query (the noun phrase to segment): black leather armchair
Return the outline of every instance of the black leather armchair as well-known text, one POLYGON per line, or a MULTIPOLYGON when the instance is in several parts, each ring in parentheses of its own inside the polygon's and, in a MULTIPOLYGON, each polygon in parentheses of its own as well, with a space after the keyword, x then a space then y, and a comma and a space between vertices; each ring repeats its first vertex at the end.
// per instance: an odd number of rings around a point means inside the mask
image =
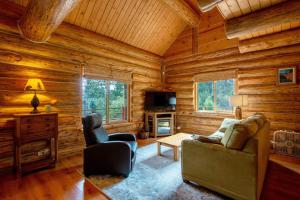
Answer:
POLYGON ((106 174, 121 175, 127 178, 130 172, 131 172, 134 165, 136 156, 137 144, 135 136, 131 134, 127 133, 117 133, 108 135, 102 125, 102 118, 101 114, 92 114, 83 118, 82 120, 86 144, 86 148, 84 150, 84 173, 86 177, 93 174, 106 174))

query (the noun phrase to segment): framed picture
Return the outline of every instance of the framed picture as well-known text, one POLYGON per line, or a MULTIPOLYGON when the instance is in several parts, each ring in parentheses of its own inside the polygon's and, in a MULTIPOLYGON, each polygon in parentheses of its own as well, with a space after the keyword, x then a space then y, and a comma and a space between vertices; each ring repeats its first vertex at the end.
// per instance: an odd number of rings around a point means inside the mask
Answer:
POLYGON ((285 68, 279 68, 278 71, 278 83, 279 85, 292 84, 296 84, 296 67, 289 67, 285 68))

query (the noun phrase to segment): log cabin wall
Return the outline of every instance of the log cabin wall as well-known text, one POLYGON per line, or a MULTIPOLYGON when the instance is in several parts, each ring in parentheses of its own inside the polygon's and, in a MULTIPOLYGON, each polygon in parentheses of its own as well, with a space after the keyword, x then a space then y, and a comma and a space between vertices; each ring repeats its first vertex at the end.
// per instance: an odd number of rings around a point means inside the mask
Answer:
MULTIPOLYGON (((81 129, 81 74, 82 66, 88 67, 103 74, 114 72, 127 72, 132 73, 131 96, 130 106, 131 116, 131 120, 127 123, 107 125, 108 132, 122 132, 135 131, 143 120, 144 112, 143 108, 144 100, 144 90, 161 88, 161 75, 160 70, 161 62, 161 58, 155 55, 120 42, 79 29, 74 26, 66 24, 61 25, 58 30, 47 43, 33 43, 24 39, 19 35, 16 23, 22 13, 19 6, 0 9, 0 122, 0 170, 10 169, 13 165, 13 153, 14 149, 13 136, 15 129, 15 123, 12 115, 16 113, 28 112, 32 110, 30 103, 33 94, 24 94, 24 87, 28 78, 40 78, 43 82, 47 92, 38 95, 41 102, 39 109, 43 111, 46 105, 51 104, 53 111, 59 112, 59 157, 65 157, 82 151, 84 144, 83 135, 81 129)), ((44 147, 42 142, 30 147, 38 150, 44 147)))
POLYGON ((177 92, 177 127, 181 127, 179 131, 203 134, 210 134, 216 131, 224 117, 234 117, 234 114, 206 113, 195 112, 195 100, 193 76, 196 74, 233 69, 237 69, 237 76, 238 94, 244 94, 249 96, 249 105, 243 108, 243 116, 246 117, 256 112, 262 112, 270 119, 272 132, 279 129, 284 129, 300 131, 299 83, 300 77, 298 72, 298 84, 281 86, 277 86, 277 71, 278 67, 297 66, 300 71, 300 46, 296 45, 240 54, 237 40, 227 40, 224 31, 224 23, 222 18, 216 9, 203 16, 206 21, 200 23, 198 30, 187 29, 175 42, 170 48, 165 55, 164 64, 166 68, 166 88, 177 92))

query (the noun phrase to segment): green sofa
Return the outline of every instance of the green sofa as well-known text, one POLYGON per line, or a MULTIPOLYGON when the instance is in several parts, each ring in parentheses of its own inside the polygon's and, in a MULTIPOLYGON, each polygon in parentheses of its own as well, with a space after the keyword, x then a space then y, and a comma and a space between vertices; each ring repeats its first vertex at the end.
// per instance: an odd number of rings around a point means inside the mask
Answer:
MULTIPOLYGON (((197 140, 184 140, 182 143, 182 177, 185 182, 190 181, 227 196, 235 199, 248 200, 258 200, 262 189, 268 161, 269 147, 269 140, 270 122, 264 118, 264 122, 257 121, 257 129, 248 131, 253 133, 244 143, 241 149, 232 149, 223 144, 217 144, 201 142, 197 140)), ((216 135, 220 135, 220 131, 226 131, 228 128, 221 127, 216 135)), ((242 123, 248 125, 249 121, 253 123, 254 120, 242 120, 242 123)), ((251 129, 251 123, 248 128, 251 129)))

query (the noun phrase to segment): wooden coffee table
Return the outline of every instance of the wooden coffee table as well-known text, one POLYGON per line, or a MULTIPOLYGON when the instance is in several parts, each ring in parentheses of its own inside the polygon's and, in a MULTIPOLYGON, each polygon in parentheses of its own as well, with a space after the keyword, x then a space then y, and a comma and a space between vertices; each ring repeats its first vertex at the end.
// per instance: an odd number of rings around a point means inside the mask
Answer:
POLYGON ((177 133, 177 134, 161 139, 157 140, 158 148, 158 155, 161 156, 161 145, 166 146, 172 148, 173 148, 174 156, 174 160, 177 161, 179 160, 178 153, 179 155, 179 147, 181 147, 181 142, 186 139, 192 139, 192 135, 191 134, 183 133, 177 133))

